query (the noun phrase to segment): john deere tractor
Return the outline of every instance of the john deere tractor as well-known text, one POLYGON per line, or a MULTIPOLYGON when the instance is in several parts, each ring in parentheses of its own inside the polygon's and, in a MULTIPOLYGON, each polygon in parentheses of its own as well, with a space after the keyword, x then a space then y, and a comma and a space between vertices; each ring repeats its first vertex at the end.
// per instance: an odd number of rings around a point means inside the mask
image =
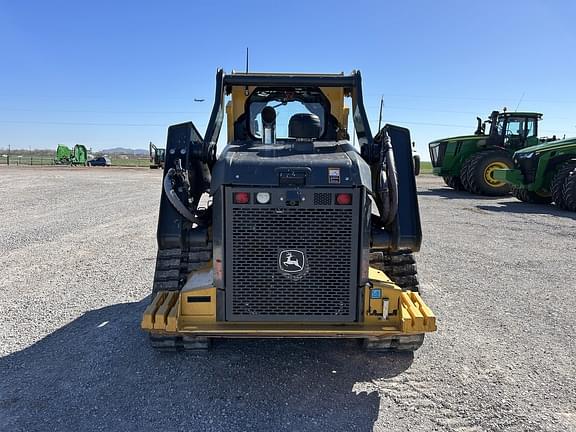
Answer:
POLYGON ((511 185, 513 195, 521 201, 532 203, 549 203, 553 202, 560 208, 576 211, 576 137, 544 143, 525 148, 516 152, 513 157, 514 169, 495 170, 494 177, 511 185))
POLYGON ((434 141, 429 144, 430 153, 434 174, 442 177, 447 185, 456 190, 465 190, 471 193, 476 194, 495 196, 508 194, 512 187, 505 182, 494 177, 494 170, 499 169, 508 169, 513 167, 512 155, 515 151, 538 143, 538 123, 543 114, 528 112, 504 112, 493 111, 488 119, 484 122, 478 117, 478 124, 474 135, 470 135, 447 138, 434 141))
POLYGON ((422 344, 425 333, 436 330, 435 317, 420 296, 414 256, 422 241, 409 130, 388 124, 373 136, 363 102, 360 72, 345 74, 313 74, 225 73, 217 71, 215 101, 206 131, 203 136, 191 122, 169 127, 157 234, 158 252, 151 301, 142 318, 141 327, 149 333, 152 346, 160 350, 206 349, 212 338, 249 337, 278 337, 358 338, 370 350, 415 350, 422 344), (351 109, 360 149, 351 144, 348 131, 348 116, 351 109), (227 145, 217 153, 216 146, 226 117, 227 145))

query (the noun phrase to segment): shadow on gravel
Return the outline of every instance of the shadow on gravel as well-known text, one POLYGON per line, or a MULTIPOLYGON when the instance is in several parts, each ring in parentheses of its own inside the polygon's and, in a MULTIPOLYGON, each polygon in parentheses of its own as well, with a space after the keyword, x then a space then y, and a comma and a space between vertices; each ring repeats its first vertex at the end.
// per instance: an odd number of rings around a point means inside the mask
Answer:
POLYGON ((507 202, 499 202, 497 206, 489 206, 485 205, 477 206, 476 207, 482 210, 497 212, 504 212, 524 214, 546 214, 576 220, 576 213, 569 211, 560 209, 554 205, 542 204, 532 204, 514 201, 510 202, 506 201, 507 202))
POLYGON ((369 355, 360 351, 356 342, 347 340, 223 340, 207 353, 158 353, 149 348, 146 335, 138 329, 139 318, 148 300, 137 303, 120 304, 89 312, 28 348, 0 359, 0 429, 14 431, 59 430, 144 430, 181 431, 307 430, 370 431, 378 416, 379 400, 377 393, 354 393, 354 383, 393 377, 405 371, 412 364, 413 354, 369 355))
POLYGON ((448 188, 433 188, 435 189, 422 190, 418 191, 418 195, 425 196, 437 196, 448 199, 465 199, 484 200, 493 201, 496 199, 506 198, 499 196, 487 196, 470 194, 470 193, 462 191, 456 191, 452 189, 448 188))

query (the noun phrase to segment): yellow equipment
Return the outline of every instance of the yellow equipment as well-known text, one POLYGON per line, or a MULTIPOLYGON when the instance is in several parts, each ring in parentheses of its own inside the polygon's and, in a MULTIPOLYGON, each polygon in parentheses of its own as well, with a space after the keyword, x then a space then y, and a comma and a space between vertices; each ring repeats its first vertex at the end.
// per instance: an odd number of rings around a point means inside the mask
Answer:
POLYGON ((191 122, 169 127, 158 229, 158 253, 152 298, 140 323, 156 349, 205 349, 212 337, 338 337, 363 339, 368 350, 415 350, 423 343, 424 333, 436 331, 436 317, 420 297, 413 252, 420 250, 421 232, 409 130, 387 124, 373 137, 363 105, 360 74, 224 74, 218 71, 214 109, 204 137, 191 122), (217 157, 216 147, 225 112, 227 116, 227 145, 217 157), (350 113, 360 149, 351 144, 348 130, 350 113))

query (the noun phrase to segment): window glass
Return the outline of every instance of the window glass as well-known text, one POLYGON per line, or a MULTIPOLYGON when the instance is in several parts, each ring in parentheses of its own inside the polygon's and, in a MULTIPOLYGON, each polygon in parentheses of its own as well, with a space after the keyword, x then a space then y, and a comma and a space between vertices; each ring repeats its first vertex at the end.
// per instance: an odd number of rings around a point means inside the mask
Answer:
POLYGON ((535 128, 536 123, 534 119, 527 119, 526 122, 526 137, 531 137, 536 136, 536 126, 535 128))
POLYGON ((250 118, 253 119, 250 123, 252 136, 259 137, 262 127, 261 113, 265 106, 273 107, 276 112, 276 134, 277 138, 288 138, 288 126, 290 118, 295 114, 300 113, 308 113, 315 114, 320 118, 322 134, 324 130, 324 107, 319 103, 308 102, 304 103, 299 101, 279 102, 274 100, 265 103, 261 102, 255 102, 250 105, 250 118))
POLYGON ((524 124, 525 122, 523 118, 510 118, 509 117, 506 131, 506 135, 523 136, 524 134, 524 124))

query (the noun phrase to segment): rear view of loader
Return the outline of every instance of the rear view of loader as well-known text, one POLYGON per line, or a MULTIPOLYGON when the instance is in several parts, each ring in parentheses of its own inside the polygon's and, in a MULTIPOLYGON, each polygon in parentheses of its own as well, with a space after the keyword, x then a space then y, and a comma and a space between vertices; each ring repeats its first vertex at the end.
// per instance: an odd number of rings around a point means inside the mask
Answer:
POLYGON ((225 73, 217 72, 216 95, 210 121, 203 137, 192 122, 169 127, 158 228, 158 254, 151 302, 142 319, 141 327, 149 333, 153 347, 164 350, 206 348, 213 337, 341 337, 361 339, 370 350, 415 350, 422 344, 425 333, 436 330, 435 316, 419 295, 414 253, 420 249, 421 231, 409 130, 387 124, 373 137, 363 103, 360 73, 344 74, 297 74, 225 73), (217 157, 216 146, 224 119, 227 123, 227 145, 217 157), (347 123, 350 110, 359 142, 359 152, 350 142, 347 123))

